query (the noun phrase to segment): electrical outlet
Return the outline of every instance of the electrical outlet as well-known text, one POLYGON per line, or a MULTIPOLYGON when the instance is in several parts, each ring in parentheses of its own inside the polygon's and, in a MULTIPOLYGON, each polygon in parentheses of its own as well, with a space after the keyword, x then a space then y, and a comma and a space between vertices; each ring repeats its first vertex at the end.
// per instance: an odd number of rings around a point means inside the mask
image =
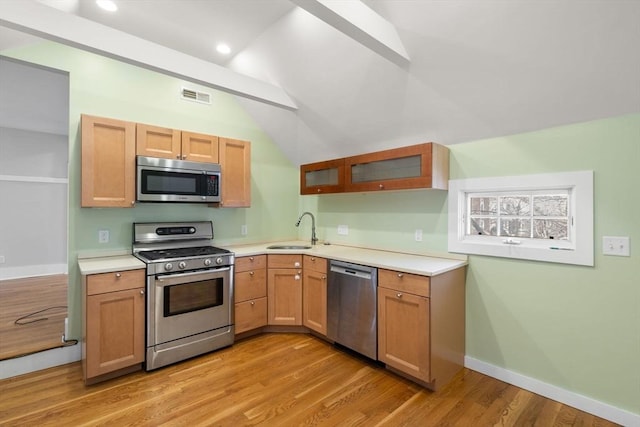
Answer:
POLYGON ((416 229, 414 235, 415 241, 417 242, 421 242, 423 238, 422 233, 423 235, 423 233, 422 229, 416 229))
POLYGON ((338 225, 338 229, 337 231, 338 235, 348 235, 349 233, 348 225, 338 225))
POLYGON ((241 225, 241 234, 242 236, 246 236, 248 233, 247 225, 241 225))
POLYGON ((603 255, 622 256, 630 256, 630 244, 629 237, 623 236, 603 236, 603 255))
POLYGON ((109 230, 99 230, 98 235, 98 239, 99 243, 108 243, 110 238, 109 234, 109 230))

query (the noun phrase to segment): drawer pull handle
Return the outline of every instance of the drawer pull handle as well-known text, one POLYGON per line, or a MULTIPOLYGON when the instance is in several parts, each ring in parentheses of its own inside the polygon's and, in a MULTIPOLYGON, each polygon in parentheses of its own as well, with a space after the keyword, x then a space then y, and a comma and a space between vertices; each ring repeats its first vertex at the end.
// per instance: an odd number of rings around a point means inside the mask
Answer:
POLYGON ((120 278, 121 277, 121 273, 116 273, 115 276, 116 278, 120 278))
POLYGON ((254 271, 250 271, 249 273, 251 277, 252 276, 255 274, 254 271))
POLYGON ((402 278, 403 276, 403 274, 402 273, 398 273, 397 276, 398 278, 402 278))
POLYGON ((402 298, 403 294, 401 293, 397 293, 397 298, 402 298))

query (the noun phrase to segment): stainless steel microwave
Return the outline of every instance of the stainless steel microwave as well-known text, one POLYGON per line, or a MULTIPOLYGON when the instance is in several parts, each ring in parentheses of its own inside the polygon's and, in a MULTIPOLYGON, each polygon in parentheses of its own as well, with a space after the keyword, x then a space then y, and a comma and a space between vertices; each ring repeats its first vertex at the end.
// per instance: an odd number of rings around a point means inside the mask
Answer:
POLYGON ((221 169, 219 164, 185 161, 141 156, 137 156, 136 160, 137 166, 137 202, 192 202, 209 203, 221 201, 221 169))

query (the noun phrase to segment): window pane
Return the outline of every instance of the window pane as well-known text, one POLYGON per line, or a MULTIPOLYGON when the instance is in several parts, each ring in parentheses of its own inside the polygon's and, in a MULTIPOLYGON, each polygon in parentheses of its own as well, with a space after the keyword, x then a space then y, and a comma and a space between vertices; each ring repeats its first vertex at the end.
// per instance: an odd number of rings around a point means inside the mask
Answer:
POLYGON ((531 211, 530 200, 530 196, 506 196, 500 198, 500 215, 512 215, 516 216, 529 215, 531 211))
POLYGON ((497 197, 470 197, 470 215, 486 215, 497 214, 497 197))
POLYGON ((533 237, 540 239, 562 239, 566 240, 568 235, 568 220, 564 219, 534 219, 533 237))
POLYGON ((470 230, 468 230, 468 235, 484 235, 497 236, 497 219, 493 218, 470 218, 470 230))
POLYGON ((568 214, 567 208, 568 204, 568 195, 554 195, 552 196, 534 196, 533 200, 534 210, 534 216, 562 216, 566 217, 568 214))
POLYGON ((531 237, 531 223, 530 219, 510 219, 502 218, 500 223, 501 225, 501 229, 500 236, 517 237, 531 237))

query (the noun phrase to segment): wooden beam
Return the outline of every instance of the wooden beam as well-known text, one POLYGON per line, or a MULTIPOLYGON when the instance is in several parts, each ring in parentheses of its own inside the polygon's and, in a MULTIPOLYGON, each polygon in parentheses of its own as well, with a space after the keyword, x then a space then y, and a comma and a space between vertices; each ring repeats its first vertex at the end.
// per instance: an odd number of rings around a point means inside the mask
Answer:
POLYGON ((386 20, 359 0, 346 1, 342 0, 290 0, 295 4, 370 49, 392 62, 402 67, 408 67, 410 59, 393 24, 386 20))
POLYGON ((188 55, 75 15, 67 13, 33 1, 5 1, 0 9, 0 25, 108 57, 165 74, 241 96, 292 110, 298 109, 295 103, 282 88, 235 72, 226 68, 188 55))

